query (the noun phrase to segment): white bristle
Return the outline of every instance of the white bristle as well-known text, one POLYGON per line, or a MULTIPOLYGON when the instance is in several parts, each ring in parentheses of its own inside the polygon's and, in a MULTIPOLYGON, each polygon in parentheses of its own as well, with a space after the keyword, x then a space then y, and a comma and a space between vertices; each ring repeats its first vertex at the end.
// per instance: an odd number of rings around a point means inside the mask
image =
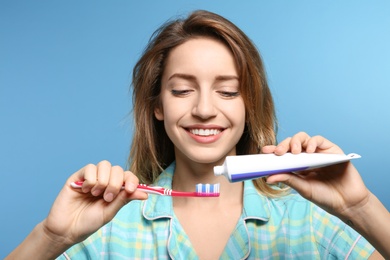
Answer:
POLYGON ((200 183, 196 185, 196 192, 199 193, 204 193, 208 194, 213 193, 219 193, 220 184, 219 183, 215 184, 202 184, 200 183))

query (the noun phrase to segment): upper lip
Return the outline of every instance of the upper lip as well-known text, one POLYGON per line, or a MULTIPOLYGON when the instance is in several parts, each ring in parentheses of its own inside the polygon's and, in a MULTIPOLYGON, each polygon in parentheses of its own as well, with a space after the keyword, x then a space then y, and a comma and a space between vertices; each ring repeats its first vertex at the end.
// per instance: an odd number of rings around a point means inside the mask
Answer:
POLYGON ((184 128, 188 130, 193 129, 214 129, 221 130, 221 131, 225 129, 224 127, 217 125, 204 125, 194 124, 196 125, 185 126, 184 128))

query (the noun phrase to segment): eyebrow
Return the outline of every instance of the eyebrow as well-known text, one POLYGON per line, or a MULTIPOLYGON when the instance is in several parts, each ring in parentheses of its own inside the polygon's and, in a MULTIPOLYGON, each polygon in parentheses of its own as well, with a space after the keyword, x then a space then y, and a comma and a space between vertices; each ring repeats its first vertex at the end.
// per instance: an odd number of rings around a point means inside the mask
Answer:
MULTIPOLYGON (((176 73, 172 75, 168 78, 168 81, 172 79, 173 78, 179 78, 192 81, 196 81, 196 77, 192 75, 188 74, 178 73, 176 73)), ((237 80, 239 80, 239 77, 234 75, 220 75, 215 78, 216 82, 217 81, 237 80)))
POLYGON ((195 79, 195 76, 188 74, 178 73, 176 73, 172 75, 168 78, 168 81, 174 78, 186 79, 187 80, 195 81, 196 77, 195 79))

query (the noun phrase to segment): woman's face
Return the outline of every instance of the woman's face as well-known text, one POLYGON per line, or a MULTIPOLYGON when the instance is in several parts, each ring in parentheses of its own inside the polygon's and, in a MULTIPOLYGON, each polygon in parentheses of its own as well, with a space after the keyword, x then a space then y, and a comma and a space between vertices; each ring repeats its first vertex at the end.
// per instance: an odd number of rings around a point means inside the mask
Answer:
POLYGON ((227 155, 232 155, 236 153, 235 147, 243 133, 245 122, 245 106, 239 90, 239 79, 233 56, 229 49, 221 42, 208 38, 196 38, 187 41, 171 50, 167 58, 166 65, 162 78, 161 89, 161 108, 155 109, 155 115, 158 120, 163 120, 166 132, 174 145, 176 160, 182 159, 200 163, 215 163, 223 159, 227 155))

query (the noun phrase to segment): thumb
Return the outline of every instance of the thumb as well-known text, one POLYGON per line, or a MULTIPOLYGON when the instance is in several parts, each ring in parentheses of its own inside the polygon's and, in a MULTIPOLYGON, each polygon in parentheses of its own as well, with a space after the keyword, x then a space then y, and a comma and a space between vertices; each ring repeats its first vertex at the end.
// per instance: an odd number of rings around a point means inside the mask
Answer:
POLYGON ((278 174, 272 175, 267 177, 266 182, 269 184, 275 184, 279 182, 283 183, 289 186, 295 190, 308 200, 311 196, 311 187, 309 183, 301 176, 297 174, 289 173, 280 173, 282 174, 278 174))

